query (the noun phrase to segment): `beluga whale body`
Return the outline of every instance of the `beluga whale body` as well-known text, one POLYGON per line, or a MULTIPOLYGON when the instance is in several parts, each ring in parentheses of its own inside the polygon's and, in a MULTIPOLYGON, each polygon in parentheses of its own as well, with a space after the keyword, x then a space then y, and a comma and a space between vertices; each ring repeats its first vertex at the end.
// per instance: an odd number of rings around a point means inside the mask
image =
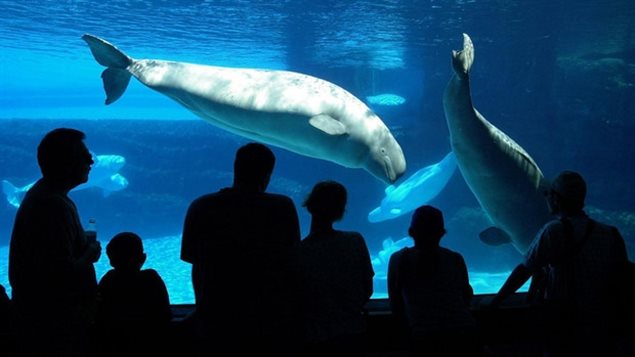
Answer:
POLYGON ((378 178, 388 183, 394 183, 406 170, 406 162, 401 148, 382 120, 360 100, 339 86, 318 78, 294 72, 284 71, 219 67, 149 59, 133 59, 108 42, 86 33, 82 38, 87 42, 93 55, 98 63, 107 67, 102 74, 107 104, 111 104, 122 96, 132 75, 145 85, 171 98, 201 118, 223 129, 250 139, 283 148, 302 155, 326 160, 351 168, 363 168, 378 178))
POLYGON ((425 167, 417 171, 397 186, 389 185, 385 190, 385 196, 382 200, 379 207, 372 210, 368 215, 369 222, 378 222, 396 218, 410 212, 432 200, 444 189, 456 169, 456 161, 453 153, 449 152, 440 162, 425 167))
POLYGON ((452 62, 454 73, 445 90, 443 101, 445 114, 451 138, 451 144, 459 168, 467 184, 494 225, 480 234, 480 238, 486 243, 497 245, 510 241, 520 253, 525 253, 529 245, 542 226, 550 219, 549 210, 544 198, 544 193, 549 186, 537 164, 525 150, 511 138, 493 125, 474 108, 471 96, 469 75, 474 59, 474 47, 468 35, 464 34, 463 50, 453 51, 452 62))
MULTIPOLYGON (((126 163, 125 157, 111 154, 107 155, 97 155, 91 152, 94 163, 91 169, 88 177, 88 181, 74 188, 73 191, 79 191, 85 189, 96 187, 101 189, 104 197, 108 197, 113 192, 121 191, 129 185, 128 180, 123 176, 119 172, 126 163)), ((36 182, 36 180, 22 187, 17 187, 7 180, 2 180, 3 191, 6 197, 8 203, 17 208, 19 207, 26 193, 36 182)))

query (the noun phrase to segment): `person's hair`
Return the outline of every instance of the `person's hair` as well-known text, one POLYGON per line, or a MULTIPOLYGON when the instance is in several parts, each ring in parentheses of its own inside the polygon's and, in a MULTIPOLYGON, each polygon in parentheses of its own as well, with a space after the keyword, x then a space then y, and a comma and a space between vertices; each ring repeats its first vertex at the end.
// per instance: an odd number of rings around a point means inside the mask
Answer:
POLYGON ((139 263, 143 264, 144 257, 143 246, 141 238, 136 234, 132 232, 120 232, 111 239, 106 248, 106 252, 111 264, 115 269, 125 267, 134 267, 139 265, 139 263))
POLYGON ((272 151, 264 145, 257 143, 249 143, 239 148, 236 153, 234 164, 234 182, 242 184, 258 184, 262 182, 270 176, 273 170, 275 163, 275 157, 272 151))
POLYGON ((559 197, 559 204, 563 210, 570 212, 574 212, 582 210, 584 207, 587 189, 585 181, 579 173, 571 171, 563 171, 555 178, 551 185, 551 191, 559 197))
POLYGON ((438 244, 441 238, 445 235, 446 231, 444 225, 444 221, 442 213, 439 209, 428 205, 424 205, 416 209, 412 217, 411 224, 408 231, 409 235, 416 241, 414 242, 428 245, 432 243, 438 244), (426 241, 418 241, 423 239, 426 241))
POLYGON ((347 200, 347 192, 345 187, 340 183, 333 181, 324 181, 316 184, 306 199, 303 204, 311 215, 322 217, 332 222, 339 220, 343 217, 347 200))
POLYGON ((82 142, 85 138, 85 134, 79 130, 67 128, 57 128, 47 133, 40 142, 37 149, 37 158, 43 177, 55 177, 64 172, 66 168, 71 167, 77 158, 75 157, 78 144, 82 142))

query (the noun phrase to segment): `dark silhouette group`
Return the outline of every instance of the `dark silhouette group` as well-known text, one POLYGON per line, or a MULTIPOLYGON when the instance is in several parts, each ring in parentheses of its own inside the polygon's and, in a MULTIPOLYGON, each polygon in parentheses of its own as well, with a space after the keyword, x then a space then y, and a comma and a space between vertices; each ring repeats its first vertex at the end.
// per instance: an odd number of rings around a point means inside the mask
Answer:
MULTIPOLYGON (((368 343, 363 310, 373 291, 374 272, 364 238, 359 232, 337 230, 332 225, 344 216, 348 193, 342 184, 332 181, 318 182, 303 203, 311 216, 310 233, 302 240, 296 208, 290 197, 266 192, 276 162, 273 152, 263 144, 252 143, 240 147, 235 156, 233 186, 194 199, 185 216, 181 246, 181 259, 192 265, 191 277, 195 295, 195 309, 182 324, 187 327, 194 353, 200 356, 252 355, 267 356, 365 356, 368 343)), ((67 192, 87 180, 93 161, 81 131, 63 128, 47 133, 38 147, 38 162, 43 176, 27 193, 17 213, 10 244, 9 271, 12 299, 0 294, 1 313, 14 319, 15 356, 154 356, 166 354, 172 319, 167 288, 156 270, 142 268, 146 259, 141 238, 133 232, 121 232, 112 238, 105 249, 112 267, 98 283, 93 265, 101 255, 100 241, 88 240, 76 208, 67 192)), ((616 304, 627 259, 624 241, 615 228, 589 218, 583 211, 587 185, 579 174, 565 171, 555 179, 546 199, 558 219, 547 223, 536 237, 523 262, 513 272, 489 306, 495 308, 534 275, 531 295, 547 305, 550 316, 546 349, 551 355, 618 353, 620 303, 616 304)), ((483 355, 485 351, 470 306, 473 294, 463 256, 438 244, 446 232, 442 212, 431 206, 421 206, 414 212, 408 232, 415 244, 391 255, 388 271, 389 303, 412 355, 483 355)))

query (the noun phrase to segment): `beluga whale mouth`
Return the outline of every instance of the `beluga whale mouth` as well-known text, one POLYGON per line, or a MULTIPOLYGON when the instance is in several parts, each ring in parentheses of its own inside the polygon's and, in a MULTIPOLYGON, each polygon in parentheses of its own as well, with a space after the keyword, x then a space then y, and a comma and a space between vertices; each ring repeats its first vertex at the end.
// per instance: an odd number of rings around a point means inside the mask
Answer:
POLYGON ((406 162, 401 147, 383 121, 360 100, 344 89, 325 80, 296 72, 242 68, 230 68, 180 62, 131 58, 109 42, 89 34, 82 35, 97 62, 106 68, 102 74, 107 104, 112 104, 123 95, 132 76, 148 87, 169 97, 207 122, 233 133, 253 140, 283 148, 301 155, 330 161, 348 168, 362 168, 384 182, 393 183, 406 171, 406 162), (377 151, 377 147, 385 150, 383 155, 377 151))

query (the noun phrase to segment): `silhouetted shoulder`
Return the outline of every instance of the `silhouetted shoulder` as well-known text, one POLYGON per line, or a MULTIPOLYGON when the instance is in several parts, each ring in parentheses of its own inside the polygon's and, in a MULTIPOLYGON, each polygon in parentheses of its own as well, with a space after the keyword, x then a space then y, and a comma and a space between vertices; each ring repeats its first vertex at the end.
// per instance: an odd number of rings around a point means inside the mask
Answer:
POLYGON ((156 270, 152 269, 144 269, 139 272, 141 276, 142 276, 146 279, 151 280, 159 280, 163 281, 163 280, 160 276, 156 270))
POLYGON ((464 261, 464 260, 463 256, 459 253, 455 251, 448 249, 444 247, 440 247, 438 248, 440 252, 440 253, 445 255, 452 260, 457 261, 464 261))
POLYGON ((414 251, 414 248, 410 247, 405 247, 393 253, 390 257, 391 261, 394 257, 395 260, 401 259, 405 256, 409 254, 414 251))
POLYGON ((66 197, 60 194, 49 191, 42 182, 35 185, 32 189, 28 191, 19 209, 20 213, 27 211, 31 213, 43 212, 47 212, 47 214, 62 214, 66 212, 70 209, 74 209, 74 204, 66 197))
POLYGON ((277 201, 282 203, 283 204, 293 204, 293 201, 287 196, 281 194, 269 193, 263 193, 263 195, 274 201, 277 201))
POLYGON ((363 236, 358 232, 354 231, 336 231, 339 238, 346 239, 350 239, 357 242, 362 241, 363 243, 364 239, 363 236))

